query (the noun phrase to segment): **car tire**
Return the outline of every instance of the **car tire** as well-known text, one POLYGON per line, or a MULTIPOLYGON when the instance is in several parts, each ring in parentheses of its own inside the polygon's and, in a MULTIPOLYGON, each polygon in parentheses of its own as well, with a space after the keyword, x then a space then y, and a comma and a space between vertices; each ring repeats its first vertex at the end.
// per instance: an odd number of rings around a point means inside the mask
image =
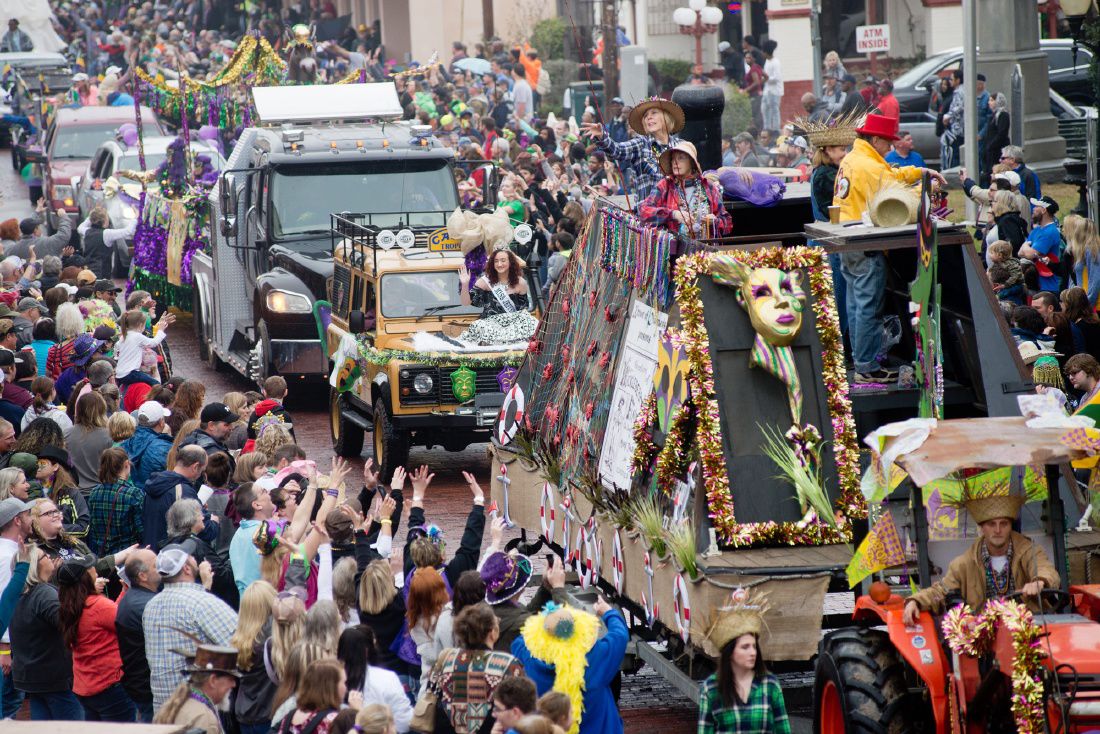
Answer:
POLYGON ((338 456, 348 458, 357 458, 361 455, 364 441, 365 432, 363 428, 345 418, 341 413, 344 406, 344 395, 333 388, 330 388, 330 429, 334 454, 338 456))
POLYGON ((372 444, 374 462, 380 473, 380 481, 384 484, 388 484, 396 468, 406 463, 409 453, 409 434, 393 426, 389 410, 380 397, 374 404, 374 414, 372 444))

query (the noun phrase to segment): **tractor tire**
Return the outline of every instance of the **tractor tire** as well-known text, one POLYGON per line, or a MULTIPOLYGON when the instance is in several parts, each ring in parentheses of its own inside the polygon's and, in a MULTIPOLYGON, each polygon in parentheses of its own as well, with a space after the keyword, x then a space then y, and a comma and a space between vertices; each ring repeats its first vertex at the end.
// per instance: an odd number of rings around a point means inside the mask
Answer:
POLYGON ((409 455, 409 433, 399 429, 394 426, 390 418, 389 411, 382 399, 377 399, 374 404, 373 439, 373 454, 374 462, 380 474, 380 480, 384 485, 389 483, 396 468, 405 464, 409 455))
POLYGON ((920 693, 910 693, 903 663, 887 634, 881 631, 861 628, 846 628, 829 633, 821 642, 815 668, 814 699, 814 734, 909 734, 920 731, 925 718, 919 710, 920 693))
POLYGON ((361 455, 364 441, 364 430, 359 426, 343 417, 341 410, 343 399, 342 393, 330 388, 330 427, 334 454, 338 456, 349 458, 357 458, 361 455))

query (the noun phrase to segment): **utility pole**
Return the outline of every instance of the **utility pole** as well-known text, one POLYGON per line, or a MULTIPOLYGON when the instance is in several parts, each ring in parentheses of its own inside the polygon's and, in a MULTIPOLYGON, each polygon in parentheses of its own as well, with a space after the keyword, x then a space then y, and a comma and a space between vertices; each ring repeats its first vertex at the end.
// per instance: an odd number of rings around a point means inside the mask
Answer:
POLYGON ((617 29, 618 25, 617 0, 604 0, 602 21, 603 35, 603 57, 602 62, 604 81, 604 100, 608 100, 619 95, 618 72, 618 38, 617 29))
POLYGON ((487 43, 495 36, 493 8, 493 0, 482 0, 483 30, 483 41, 487 43))
MULTIPOLYGON (((963 133, 965 154, 965 159, 961 162, 967 169, 968 174, 973 177, 979 173, 979 158, 977 114, 977 99, 976 95, 978 44, 977 31, 977 0, 962 0, 964 47, 963 67, 964 109, 964 129, 963 133)), ((976 206, 972 199, 966 198, 966 218, 973 220, 977 214, 976 206)))

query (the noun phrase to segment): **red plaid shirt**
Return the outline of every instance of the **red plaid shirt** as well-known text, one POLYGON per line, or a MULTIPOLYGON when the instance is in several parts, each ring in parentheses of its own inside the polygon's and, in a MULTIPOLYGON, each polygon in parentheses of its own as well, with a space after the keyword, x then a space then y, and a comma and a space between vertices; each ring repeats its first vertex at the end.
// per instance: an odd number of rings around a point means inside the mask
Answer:
MULTIPOLYGON (((663 227, 674 233, 679 233, 681 224, 673 218, 673 212, 679 210, 686 213, 688 209, 688 202, 683 200, 681 187, 674 185, 673 177, 665 177, 659 181, 655 191, 639 205, 639 214, 646 224, 663 227)), ((723 205, 721 187, 703 176, 702 180, 710 206, 710 213, 715 215, 716 219, 714 223, 713 232, 715 236, 727 236, 732 230, 732 219, 723 205)))

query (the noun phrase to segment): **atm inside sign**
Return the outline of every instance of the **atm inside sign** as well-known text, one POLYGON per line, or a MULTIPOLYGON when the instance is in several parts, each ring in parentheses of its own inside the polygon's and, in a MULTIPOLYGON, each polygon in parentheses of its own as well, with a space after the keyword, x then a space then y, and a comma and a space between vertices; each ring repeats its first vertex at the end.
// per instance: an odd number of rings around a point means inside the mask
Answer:
POLYGON ((890 51, 890 31, 888 25, 872 25, 860 26, 856 28, 857 53, 884 53, 890 51))

